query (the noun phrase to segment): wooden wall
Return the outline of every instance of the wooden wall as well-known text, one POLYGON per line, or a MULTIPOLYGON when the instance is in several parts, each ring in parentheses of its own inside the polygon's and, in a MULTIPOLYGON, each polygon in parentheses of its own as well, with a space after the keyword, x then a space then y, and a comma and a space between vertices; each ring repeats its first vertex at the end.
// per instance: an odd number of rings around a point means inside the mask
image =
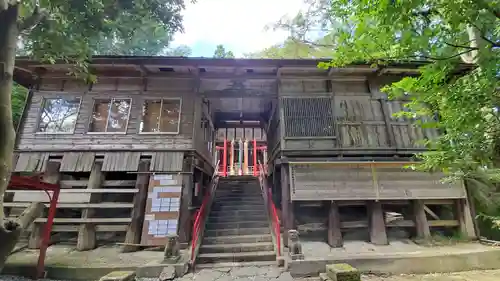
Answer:
POLYGON ((177 80, 130 78, 99 78, 95 84, 90 86, 76 80, 57 78, 47 78, 42 80, 38 90, 34 92, 32 100, 28 104, 27 111, 20 131, 16 148, 19 151, 51 151, 74 150, 157 150, 165 149, 184 150, 193 149, 193 128, 195 105, 195 93, 191 81, 178 79, 177 80), (74 134, 55 134, 37 133, 37 125, 42 104, 43 98, 54 98, 61 96, 79 96, 82 100, 74 134), (141 121, 143 98, 182 98, 179 134, 139 134, 139 126, 141 121), (113 134, 87 134, 89 123, 92 112, 94 98, 131 98, 132 102, 128 126, 125 134, 121 133, 113 134))
MULTIPOLYGON (((403 110, 405 102, 401 100, 391 101, 380 90, 385 84, 401 79, 401 77, 391 77, 378 76, 374 77, 346 77, 344 81, 308 80, 283 80, 280 85, 279 92, 280 100, 279 104, 281 136, 283 140, 281 147, 283 151, 317 151, 350 150, 354 151, 373 150, 390 150, 401 149, 405 151, 418 150, 424 148, 420 140, 436 137, 437 131, 433 129, 423 129, 414 126, 412 120, 393 117, 392 114, 403 110), (304 110, 312 107, 316 108, 311 110, 304 110)), ((271 124, 276 121, 270 120, 271 124)))

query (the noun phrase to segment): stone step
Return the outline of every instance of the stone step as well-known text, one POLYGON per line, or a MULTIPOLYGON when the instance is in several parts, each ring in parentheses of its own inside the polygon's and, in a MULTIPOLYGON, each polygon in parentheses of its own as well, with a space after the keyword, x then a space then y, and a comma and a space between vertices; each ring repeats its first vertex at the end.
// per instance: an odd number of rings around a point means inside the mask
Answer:
POLYGON ((257 234, 255 235, 243 235, 227 236, 205 237, 204 237, 202 245, 223 244, 228 244, 247 243, 270 242, 272 242, 272 235, 270 234, 257 234))
POLYGON ((227 222, 208 223, 205 228, 208 230, 215 230, 213 229, 220 230, 232 229, 245 228, 261 228, 268 227, 269 225, 267 220, 262 221, 249 221, 227 222))
POLYGON ((261 204, 263 205, 224 205, 226 206, 215 205, 211 207, 211 211, 235 211, 240 210, 253 211, 260 210, 265 211, 266 209, 265 205, 261 204))
POLYGON ((205 236, 209 237, 222 236, 244 235, 265 234, 269 234, 271 233, 269 227, 261 227, 259 228, 247 228, 225 229, 209 229, 205 230, 205 236))
POLYGON ((266 212, 263 212, 259 214, 241 215, 234 215, 221 213, 221 215, 214 215, 212 212, 209 216, 208 220, 208 224, 215 223, 228 222, 232 222, 253 221, 267 221, 268 219, 265 213, 266 212))
POLYGON ((228 262, 235 262, 258 261, 276 261, 276 255, 274 251, 260 251, 258 252, 251 252, 229 253, 207 253, 199 254, 197 259, 198 263, 207 263, 228 262))
POLYGON ((202 245, 200 252, 203 253, 229 253, 250 252, 269 251, 273 251, 275 246, 270 242, 259 242, 257 243, 249 243, 227 244, 210 244, 202 245))
POLYGON ((240 210, 223 210, 223 211, 211 209, 211 211, 209 215, 209 217, 226 217, 247 216, 266 216, 266 209, 260 209, 240 210))
POLYGON ((277 265, 277 261, 255 261, 251 262, 227 262, 215 263, 197 264, 195 269, 214 268, 223 268, 244 267, 262 267, 273 266, 277 265))
POLYGON ((225 201, 219 202, 221 201, 217 201, 212 203, 213 206, 234 206, 232 205, 241 206, 253 206, 264 205, 264 202, 262 201, 225 201))
POLYGON ((216 201, 236 201, 255 200, 259 200, 263 201, 263 198, 260 193, 258 194, 253 194, 240 196, 238 195, 234 196, 230 195, 218 196, 216 195, 214 199, 216 201))

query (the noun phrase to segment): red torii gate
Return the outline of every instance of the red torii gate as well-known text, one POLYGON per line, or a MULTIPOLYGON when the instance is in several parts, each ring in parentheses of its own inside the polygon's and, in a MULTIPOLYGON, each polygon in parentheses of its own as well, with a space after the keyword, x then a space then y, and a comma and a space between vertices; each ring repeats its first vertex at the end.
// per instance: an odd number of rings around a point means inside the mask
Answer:
POLYGON ((50 236, 54 219, 56 213, 56 209, 59 195, 60 191, 60 185, 42 182, 40 175, 32 176, 20 176, 12 175, 9 183, 8 188, 14 189, 37 190, 41 190, 45 191, 50 201, 49 211, 47 221, 44 228, 40 247, 40 251, 37 265, 37 269, 35 278, 37 279, 43 277, 44 273, 44 268, 46 253, 50 240, 50 236), (51 195, 49 191, 52 191, 52 197, 51 195))

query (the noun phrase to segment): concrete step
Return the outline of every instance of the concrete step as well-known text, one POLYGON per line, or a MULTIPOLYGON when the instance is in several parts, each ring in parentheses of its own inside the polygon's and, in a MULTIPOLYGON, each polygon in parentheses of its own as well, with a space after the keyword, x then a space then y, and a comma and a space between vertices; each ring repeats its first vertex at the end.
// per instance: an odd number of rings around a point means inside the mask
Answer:
POLYGON ((219 205, 215 205, 211 207, 211 211, 236 211, 240 210, 249 211, 255 211, 260 210, 264 211, 266 210, 266 206, 263 204, 261 205, 225 205, 223 206, 219 205))
POLYGON ((229 253, 207 253, 199 254, 197 259, 198 263, 206 263, 227 262, 236 262, 259 261, 276 261, 276 255, 274 251, 260 251, 258 252, 251 252, 229 253))
POLYGON ((211 211, 209 215, 211 217, 225 217, 230 216, 228 217, 237 216, 266 216, 266 209, 262 209, 238 210, 226 210, 222 211, 211 209, 211 211))
POLYGON ((247 243, 270 242, 272 242, 272 235, 270 234, 257 234, 255 235, 243 235, 227 236, 205 237, 204 237, 202 245, 223 244, 228 244, 247 243))
POLYGON ((247 228, 225 229, 209 229, 205 230, 205 236, 210 237, 221 236, 246 235, 265 234, 269 234, 271 233, 269 227, 261 227, 259 228, 247 228))
POLYGON ((217 201, 212 203, 213 206, 232 206, 234 205, 239 206, 243 206, 241 205, 247 206, 264 205, 264 202, 262 201, 222 201, 217 201))
POLYGON ((209 216, 208 220, 208 224, 214 223, 233 222, 255 221, 267 221, 268 219, 265 213, 266 212, 263 212, 259 214, 241 215, 224 215, 224 213, 220 213, 223 215, 214 215, 212 212, 209 216))
POLYGON ((255 261, 253 262, 229 262, 213 263, 199 264, 195 265, 196 269, 213 268, 223 268, 244 267, 259 267, 276 266, 278 262, 274 261, 255 261))
POLYGON ((202 245, 201 248, 200 253, 231 253, 250 252, 269 251, 273 251, 275 246, 270 242, 259 242, 257 243, 249 243, 227 244, 212 244, 202 245))
POLYGON ((246 228, 261 228, 268 227, 269 225, 267 220, 262 221, 249 221, 227 222, 208 223, 205 228, 208 230, 214 230, 212 229, 221 230, 231 229, 246 228))
POLYGON ((254 200, 263 200, 263 199, 260 193, 258 194, 254 194, 241 196, 237 195, 235 196, 229 195, 230 196, 223 195, 225 196, 215 196, 214 200, 217 201, 235 201, 254 200))

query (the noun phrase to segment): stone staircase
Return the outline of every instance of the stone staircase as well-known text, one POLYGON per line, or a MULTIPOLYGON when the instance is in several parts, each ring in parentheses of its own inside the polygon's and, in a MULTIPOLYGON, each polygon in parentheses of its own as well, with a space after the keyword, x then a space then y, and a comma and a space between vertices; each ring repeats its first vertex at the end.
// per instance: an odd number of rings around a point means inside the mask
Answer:
POLYGON ((224 266, 249 265, 269 265, 276 263, 276 256, 266 211, 266 207, 260 191, 260 187, 257 179, 253 177, 230 177, 228 178, 221 178, 205 228, 204 237, 197 260, 197 268, 224 266))

